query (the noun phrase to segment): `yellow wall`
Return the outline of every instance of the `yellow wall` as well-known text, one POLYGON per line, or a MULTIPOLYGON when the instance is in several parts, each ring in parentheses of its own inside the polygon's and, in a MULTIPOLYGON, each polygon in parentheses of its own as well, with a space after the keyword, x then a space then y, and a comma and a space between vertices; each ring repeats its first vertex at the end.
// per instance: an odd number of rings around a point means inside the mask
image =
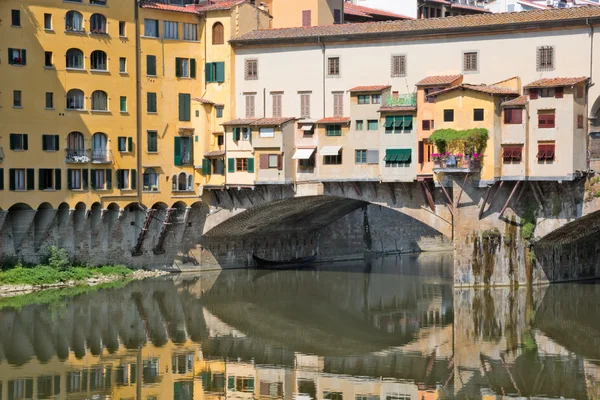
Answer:
POLYGON ((343 17, 343 8, 344 0, 299 0, 295 1, 283 0, 267 0, 266 2, 269 12, 273 17, 271 24, 272 28, 298 27, 302 27, 302 10, 311 10, 311 26, 329 25, 334 23, 334 9, 338 9, 342 11, 342 19, 343 17))

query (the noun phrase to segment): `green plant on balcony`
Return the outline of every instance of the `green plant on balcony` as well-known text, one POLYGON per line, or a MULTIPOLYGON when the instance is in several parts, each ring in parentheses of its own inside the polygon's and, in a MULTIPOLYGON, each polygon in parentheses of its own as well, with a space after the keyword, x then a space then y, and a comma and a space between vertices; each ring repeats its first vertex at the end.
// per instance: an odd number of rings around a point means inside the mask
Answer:
POLYGON ((384 101, 386 106, 391 107, 412 107, 416 106, 416 94, 401 94, 403 95, 387 96, 384 101))
POLYGON ((466 158, 476 154, 480 155, 484 153, 487 143, 489 137, 488 130, 484 128, 474 128, 465 130, 441 129, 434 131, 429 138, 430 141, 433 141, 439 153, 444 154, 449 152, 451 153, 465 155, 466 158))

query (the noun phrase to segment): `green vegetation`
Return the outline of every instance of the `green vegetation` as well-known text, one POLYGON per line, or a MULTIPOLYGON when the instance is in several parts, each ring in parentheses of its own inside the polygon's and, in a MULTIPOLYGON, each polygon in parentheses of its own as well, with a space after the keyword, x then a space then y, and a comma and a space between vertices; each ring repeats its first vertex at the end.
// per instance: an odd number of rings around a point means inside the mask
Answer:
POLYGON ((433 141, 436 147, 440 153, 445 153, 449 150, 449 146, 457 146, 460 148, 452 149, 466 154, 471 154, 475 153, 482 154, 485 150, 489 136, 488 134, 488 130, 484 128, 475 128, 466 130, 440 129, 433 132, 429 139, 433 141))
POLYGON ((552 211, 553 209, 553 214, 555 217, 559 216, 559 215, 562 210, 562 204, 559 198, 554 198, 553 201, 553 206, 552 211))
POLYGON ((523 239, 530 241, 533 239, 533 235, 535 230, 537 217, 536 218, 533 206, 530 204, 528 204, 525 209, 522 220, 522 226, 521 231, 523 239))
POLYGON ((599 198, 600 196, 600 190, 598 190, 594 192, 594 197, 599 198))

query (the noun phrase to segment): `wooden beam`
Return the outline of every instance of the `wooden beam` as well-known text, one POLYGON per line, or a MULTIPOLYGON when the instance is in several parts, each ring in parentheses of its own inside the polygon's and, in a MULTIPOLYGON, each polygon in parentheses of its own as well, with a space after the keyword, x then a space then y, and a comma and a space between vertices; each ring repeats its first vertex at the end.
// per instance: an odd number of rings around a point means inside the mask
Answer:
POLYGON ((359 185, 357 182, 352 181, 351 183, 354 188, 357 195, 357 196, 361 196, 361 193, 359 185))
POLYGON ((396 204, 397 201, 394 188, 393 183, 389 182, 388 184, 388 188, 389 187, 393 202, 393 204, 396 204))
POLYGON ((337 182, 340 188, 342 195, 345 195, 344 186, 343 188, 343 183, 339 181, 337 182))
POLYGON ((219 198, 216 190, 212 190, 210 191, 213 196, 214 196, 216 203, 216 205, 220 205, 220 200, 219 198))
POLYGON ((433 197, 426 182, 421 180, 421 184, 423 191, 425 199, 428 203, 432 211, 435 212, 435 204, 433 198, 433 197))
POLYGON ((458 208, 462 194, 466 185, 467 180, 469 176, 469 173, 467 173, 463 182, 463 184, 459 193, 459 195, 456 202, 456 208, 458 208))
MULTIPOLYGON (((262 193, 262 189, 259 185, 259 187, 256 187, 255 192, 261 197, 263 201, 266 201, 266 199, 263 195, 262 193)), ((269 190, 267 189, 265 188, 265 190, 269 190)))
POLYGON ((250 196, 249 191, 245 191, 246 196, 251 205, 254 206, 254 202, 252 200, 250 196))
POLYGON ((490 200, 489 205, 487 209, 488 212, 492 207, 495 199, 501 190, 505 181, 501 181, 497 189, 492 196, 492 197, 490 200))
POLYGON ((378 197, 377 184, 376 182, 371 182, 372 184, 373 190, 376 198, 378 197))
POLYGON ((440 177, 436 175, 436 178, 445 197, 447 202, 448 207, 452 210, 453 208, 453 202, 448 193, 446 189, 442 183, 439 178, 440 177))
POLYGON ((493 187, 493 185, 491 186, 489 186, 486 192, 486 194, 484 198, 484 200, 480 207, 478 218, 480 221, 482 216, 490 194, 493 187))
POLYGON ((233 195, 234 195, 238 202, 239 202, 240 206, 243 206, 243 203, 237 192, 239 192, 240 189, 239 188, 237 189, 232 190, 233 195))
MULTIPOLYGON (((531 185, 534 196, 539 205, 540 209, 541 210, 543 211, 544 209, 543 202, 540 197, 537 191, 536 190, 537 185, 535 183, 537 182, 532 182, 531 185)), ((538 188, 539 190, 539 187, 538 188)))
POLYGON ((507 200, 504 205, 499 214, 498 219, 500 219, 508 206, 513 196, 516 192, 518 188, 521 181, 517 181, 507 200))
POLYGON ((235 202, 232 195, 231 196, 230 190, 232 189, 226 189, 225 192, 227 193, 230 200, 232 204, 232 208, 235 208, 235 202))
POLYGON ((412 191, 408 188, 404 182, 401 182, 401 184, 403 188, 407 193, 408 194, 410 199, 412 200, 412 191))
POLYGON ((521 186, 521 190, 520 190, 518 195, 515 201, 515 206, 517 206, 518 205, 522 195, 523 195, 524 192, 526 187, 529 182, 527 181, 523 181, 523 185, 521 186))

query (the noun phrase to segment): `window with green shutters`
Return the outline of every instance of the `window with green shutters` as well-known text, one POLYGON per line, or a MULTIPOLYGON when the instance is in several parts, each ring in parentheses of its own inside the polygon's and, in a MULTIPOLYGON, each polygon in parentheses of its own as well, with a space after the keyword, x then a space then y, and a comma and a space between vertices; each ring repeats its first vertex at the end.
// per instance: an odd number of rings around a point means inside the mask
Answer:
POLYGON ((386 163, 385 167, 397 167, 406 165, 411 163, 412 155, 411 149, 387 149, 386 154, 384 158, 385 163, 386 163))
POLYGON ((334 125, 326 125, 326 135, 329 136, 341 136, 342 132, 341 129, 341 125, 336 124, 334 125))
POLYGON ((43 134, 42 137, 42 150, 45 151, 57 151, 59 148, 59 135, 49 135, 43 134))
POLYGON ((147 152, 152 153, 158 152, 157 151, 157 131, 147 131, 147 152))
POLYGON ((235 376, 228 376, 228 382, 227 386, 228 390, 233 391, 235 391, 235 376))
POLYGON ((10 134, 9 139, 9 141, 10 149, 16 151, 24 151, 28 150, 28 135, 26 134, 10 134))
POLYGON ((0 168, 0 190, 4 190, 4 168, 0 168))
POLYGON ((202 160, 202 173, 206 176, 211 175, 212 171, 212 164, 210 159, 206 159, 206 158, 202 160))
POLYGON ((156 64, 156 56, 152 55, 147 55, 146 57, 147 75, 150 76, 155 76, 157 75, 156 64))
POLYGON ((121 152, 126 152, 127 150, 127 137, 118 137, 118 151, 121 152))
POLYGON ((61 190, 61 169, 41 169, 41 167, 38 171, 38 190, 61 190))
POLYGON ((248 158, 247 163, 247 171, 250 173, 254 173, 254 166, 255 162, 254 158, 248 158))
POLYGON ((175 65, 176 77, 191 78, 196 78, 196 60, 192 58, 188 59, 189 58, 175 58, 175 65))
POLYGON ((384 125, 385 129, 385 133, 397 133, 408 132, 412 131, 413 127, 413 116, 407 115, 403 116, 387 116, 384 125))
POLYGON ((191 96, 190 94, 180 93, 179 96, 179 121, 190 121, 191 119, 191 96))
POLYGON ((213 82, 217 82, 221 83, 225 81, 225 62, 214 62, 212 63, 205 63, 205 79, 207 83, 213 82))
POLYGON ((185 165, 190 165, 193 163, 192 150, 192 144, 191 137, 183 137, 179 136, 174 138, 174 165, 178 166, 185 165))
POLYGON ((127 112, 127 97, 125 96, 120 96, 120 112, 127 112))
POLYGON ((228 173, 234 173, 236 165, 235 158, 228 158, 228 173))
POLYGON ((157 111, 157 95, 156 93, 148 92, 147 95, 147 112, 150 113, 156 113, 157 111))

